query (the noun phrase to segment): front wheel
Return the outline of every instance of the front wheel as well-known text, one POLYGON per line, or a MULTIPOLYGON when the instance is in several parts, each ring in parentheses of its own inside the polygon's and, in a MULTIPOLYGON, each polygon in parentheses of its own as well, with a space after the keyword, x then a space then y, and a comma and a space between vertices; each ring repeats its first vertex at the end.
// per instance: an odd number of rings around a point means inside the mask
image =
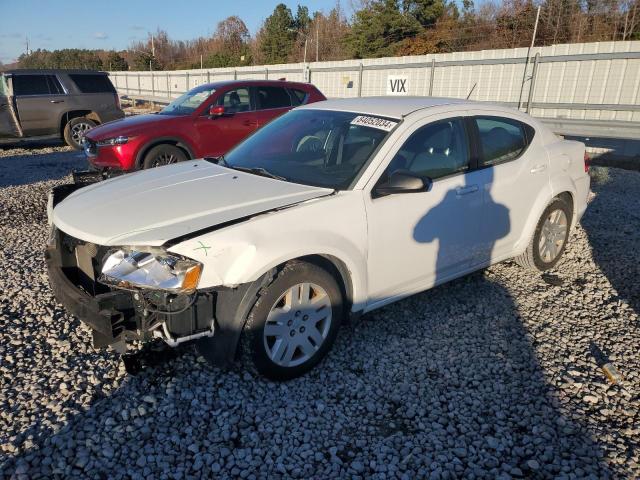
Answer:
POLYGON ((543 271, 550 269, 556 265, 565 250, 570 231, 572 212, 571 206, 564 200, 560 198, 555 198, 542 214, 538 222, 534 235, 525 252, 519 256, 515 258, 516 262, 525 268, 543 271))
POLYGON ((181 162, 188 159, 183 150, 173 145, 162 144, 152 148, 145 157, 143 161, 143 169, 147 169, 181 162))
POLYGON ((66 125, 63 133, 65 142, 70 146, 80 151, 83 147, 82 142, 85 134, 90 130, 96 126, 95 122, 85 117, 77 117, 70 120, 66 125))
POLYGON ((328 352, 335 340, 343 315, 343 297, 339 286, 331 274, 316 265, 298 261, 288 263, 269 285, 263 289, 247 319, 244 344, 257 370, 266 377, 275 380, 286 380, 302 375, 318 364, 328 352))

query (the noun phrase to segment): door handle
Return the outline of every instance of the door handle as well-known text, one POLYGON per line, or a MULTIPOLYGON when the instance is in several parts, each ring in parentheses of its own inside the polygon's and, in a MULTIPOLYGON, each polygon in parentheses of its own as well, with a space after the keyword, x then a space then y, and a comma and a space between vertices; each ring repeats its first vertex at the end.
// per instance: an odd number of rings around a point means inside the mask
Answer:
POLYGON ((543 171, 546 170, 547 166, 546 164, 542 164, 535 166, 532 169, 531 167, 530 173, 535 174, 543 171))
POLYGON ((50 103, 54 104, 63 103, 64 103, 64 100, 50 100, 50 103))
POLYGON ((246 120, 243 121, 243 125, 246 126, 257 126, 257 121, 254 121, 246 119, 246 120))
POLYGON ((456 190, 456 195, 460 196, 470 194, 475 192, 479 190, 477 185, 469 185, 471 186, 461 187, 457 187, 456 190))

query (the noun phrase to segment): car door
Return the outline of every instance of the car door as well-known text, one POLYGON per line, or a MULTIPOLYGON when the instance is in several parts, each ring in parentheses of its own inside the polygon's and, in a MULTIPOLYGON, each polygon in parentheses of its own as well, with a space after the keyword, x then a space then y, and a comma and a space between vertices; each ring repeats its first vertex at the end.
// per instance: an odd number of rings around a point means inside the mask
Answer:
POLYGON ((56 76, 48 74, 14 74, 12 80, 18 115, 23 132, 27 136, 47 135, 60 133, 60 119, 66 108, 65 102, 66 94, 56 76))
POLYGON ((15 138, 21 136, 21 131, 15 114, 14 105, 14 100, 11 89, 11 84, 7 81, 7 77, 0 75, 0 138, 15 138))
POLYGON ((484 220, 482 224, 482 235, 483 247, 489 263, 512 255, 516 244, 521 237, 532 206, 539 194, 548 184, 548 157, 542 149, 528 148, 534 140, 535 129, 518 119, 506 117, 502 112, 493 113, 489 111, 474 115, 471 122, 476 131, 479 153, 479 168, 485 171, 482 187, 485 205, 484 220), (500 213, 505 209, 508 213, 508 228, 505 229, 505 222, 500 213))
POLYGON ((292 101, 290 95, 286 89, 282 87, 270 86, 258 86, 253 88, 254 95, 256 106, 256 117, 259 128, 273 119, 285 113, 292 108, 292 101))
POLYGON ((461 116, 429 118, 414 125, 397 143, 401 146, 396 150, 383 173, 379 177, 378 182, 383 182, 394 170, 408 170, 415 174, 431 178, 433 182, 429 192, 406 193, 376 197, 375 193, 365 197, 368 226, 368 280, 371 305, 423 290, 469 270, 476 262, 476 243, 481 223, 483 205, 481 188, 483 172, 473 170, 472 151, 464 120, 461 116))
POLYGON ((195 126, 200 138, 200 147, 203 152, 203 156, 218 156, 225 153, 251 133, 257 128, 257 121, 255 117, 255 110, 252 102, 250 89, 246 87, 238 87, 221 93, 211 105, 222 106, 226 109, 222 116, 209 117, 208 111, 196 119, 195 126))

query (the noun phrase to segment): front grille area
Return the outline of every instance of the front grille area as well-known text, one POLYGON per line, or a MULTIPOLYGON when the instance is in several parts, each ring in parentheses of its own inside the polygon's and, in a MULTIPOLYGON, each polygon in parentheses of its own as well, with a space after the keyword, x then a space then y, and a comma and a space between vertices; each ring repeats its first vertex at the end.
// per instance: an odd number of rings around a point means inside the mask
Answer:
POLYGON ((111 291, 108 287, 97 282, 97 275, 100 267, 99 262, 100 254, 103 249, 97 245, 80 240, 66 234, 64 232, 58 231, 59 238, 62 256, 62 269, 66 277, 75 285, 89 295, 94 296, 111 291))

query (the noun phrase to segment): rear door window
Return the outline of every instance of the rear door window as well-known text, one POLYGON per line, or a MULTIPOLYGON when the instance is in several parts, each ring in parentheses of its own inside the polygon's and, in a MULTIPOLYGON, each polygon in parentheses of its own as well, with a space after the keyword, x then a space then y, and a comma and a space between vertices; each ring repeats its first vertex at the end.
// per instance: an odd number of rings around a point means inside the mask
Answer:
POLYGON ((65 93, 63 88, 58 79, 55 75, 47 75, 46 77, 49 86, 49 90, 51 94, 63 94, 65 93))
POLYGON ((69 76, 71 79, 82 93, 116 93, 115 89, 109 79, 107 75, 97 74, 70 74, 69 76))
POLYGON ((467 171, 470 167, 470 158, 466 132, 462 118, 451 118, 430 123, 422 127, 412 134, 400 149, 387 168, 387 176, 391 175, 395 170, 408 170, 418 175, 435 179, 467 171))
POLYGON ((257 107, 259 110, 270 109, 285 108, 291 106, 291 98, 285 89, 280 87, 256 87, 256 93, 257 107))
POLYGON ((14 75, 12 80, 14 93, 17 96, 40 95, 47 95, 51 94, 48 80, 46 75, 14 75))
POLYGON ((524 153, 533 134, 533 129, 516 120, 502 117, 488 116, 484 117, 476 117, 475 121, 478 129, 481 152, 480 166, 490 166, 514 160, 524 153))

